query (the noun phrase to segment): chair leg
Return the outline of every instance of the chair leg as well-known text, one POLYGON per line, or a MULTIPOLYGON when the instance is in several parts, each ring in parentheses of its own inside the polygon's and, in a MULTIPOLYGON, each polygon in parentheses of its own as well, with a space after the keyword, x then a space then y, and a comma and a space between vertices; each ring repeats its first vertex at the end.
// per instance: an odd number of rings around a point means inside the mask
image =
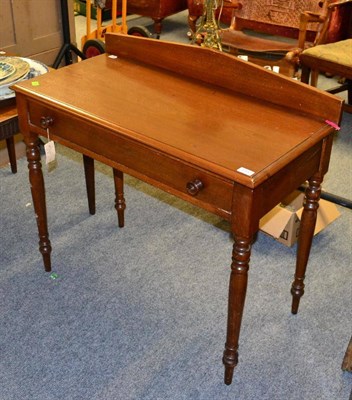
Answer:
POLYGON ((305 65, 302 65, 301 82, 308 84, 309 84, 309 80, 310 74, 311 71, 309 67, 305 65))
POLYGON ((17 173, 17 163, 16 159, 15 148, 14 137, 12 136, 8 138, 6 138, 7 149, 10 163, 12 173, 17 173))
POLYGON ((95 185, 94 164, 94 159, 88 156, 84 155, 83 156, 84 170, 85 174, 86 186, 88 202, 89 212, 92 215, 94 215, 96 211, 95 202, 95 185))
POLYGON ((118 218, 118 223, 119 227, 124 227, 124 211, 126 207, 126 205, 124 197, 124 181, 123 172, 120 171, 116 169, 113 169, 114 180, 116 197, 115 198, 115 208, 117 212, 118 218))
POLYGON ((314 87, 317 87, 318 80, 319 74, 319 70, 312 70, 311 72, 310 85, 314 87))

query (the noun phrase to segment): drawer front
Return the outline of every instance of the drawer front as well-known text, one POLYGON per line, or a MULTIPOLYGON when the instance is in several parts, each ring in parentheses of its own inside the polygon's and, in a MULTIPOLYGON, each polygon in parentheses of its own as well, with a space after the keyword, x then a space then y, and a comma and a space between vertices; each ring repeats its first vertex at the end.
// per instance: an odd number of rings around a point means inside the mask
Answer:
POLYGON ((45 117, 50 125, 49 129, 50 137, 56 141, 90 156, 119 169, 175 195, 228 219, 230 218, 232 199, 233 186, 232 182, 174 157, 149 146, 129 138, 111 129, 102 127, 89 121, 61 110, 49 108, 32 101, 29 105, 29 119, 31 124, 42 130, 44 137, 47 129, 42 127, 42 122, 45 117))

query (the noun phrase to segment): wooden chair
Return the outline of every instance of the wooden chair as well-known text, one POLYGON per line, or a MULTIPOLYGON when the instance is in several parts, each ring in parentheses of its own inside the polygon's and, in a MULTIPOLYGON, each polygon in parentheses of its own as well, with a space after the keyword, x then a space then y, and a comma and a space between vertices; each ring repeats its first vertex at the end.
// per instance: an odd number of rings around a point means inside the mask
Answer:
MULTIPOLYGON (((328 11, 328 5, 330 0, 316 2, 316 7, 310 6, 314 9, 301 12, 299 17, 297 38, 289 41, 284 41, 274 40, 258 37, 252 34, 250 35, 243 30, 246 26, 242 20, 238 21, 238 14, 242 7, 241 2, 237 2, 237 6, 233 9, 231 24, 229 28, 221 31, 222 45, 234 54, 250 54, 255 58, 250 61, 260 60, 264 58, 266 63, 270 65, 270 59, 274 60, 273 64, 290 65, 291 67, 289 75, 297 71, 299 63, 299 55, 304 48, 314 46, 316 41, 322 34, 322 32, 326 32, 329 26, 331 15, 328 11), (319 9, 319 12, 314 11, 319 9)), ((261 26, 264 31, 263 25, 259 25, 259 30, 261 26)), ((291 23, 292 27, 295 24, 291 23)))
MULTIPOLYGON (((352 0, 340 0, 338 1, 331 1, 327 4, 325 20, 326 18, 326 23, 322 24, 322 28, 318 33, 313 45, 313 46, 317 46, 329 43, 338 42, 352 36, 352 0), (340 19, 344 19, 345 20, 340 22, 337 27, 340 31, 339 33, 333 32, 330 26, 333 21, 335 15, 340 19), (346 25, 345 29, 341 29, 341 25, 346 25), (329 32, 329 27, 330 29, 330 35, 329 32)), ((304 50, 305 56, 302 58, 304 59, 307 54, 316 57, 322 50, 326 55, 326 51, 332 55, 332 52, 337 51, 344 46, 339 45, 334 46, 330 46, 327 48, 319 48, 316 50, 304 50)), ((315 68, 310 71, 311 86, 317 86, 317 81, 319 73, 319 68, 315 68)), ((347 53, 344 62, 348 64, 348 57, 347 53)), ((311 18, 310 15, 303 15, 302 18, 311 18)), ((321 71, 330 72, 326 70, 320 69, 321 71)), ((306 69, 305 74, 309 73, 306 69)), ((305 75, 304 80, 308 79, 305 75)), ((300 57, 300 63, 302 60, 300 57)))
POLYGON ((286 70, 286 75, 293 76, 298 69, 299 63, 299 55, 303 49, 314 46, 321 38, 326 38, 330 25, 334 9, 328 6, 333 0, 315 1, 306 1, 312 10, 305 10, 301 12, 295 11, 295 21, 287 22, 287 26, 284 26, 285 17, 288 21, 294 17, 288 12, 281 17, 281 25, 270 24, 266 23, 264 18, 255 21, 248 19, 252 16, 251 12, 244 13, 243 8, 251 3, 245 0, 225 0, 225 5, 226 9, 232 8, 232 16, 230 28, 220 30, 220 35, 223 49, 224 49, 235 55, 239 55, 244 54, 249 56, 249 60, 260 65, 276 65, 280 66, 280 73, 283 66, 286 70), (272 34, 276 36, 283 34, 287 38, 283 40, 273 40, 261 37, 255 34, 254 29, 257 29, 258 32, 272 34), (250 28, 250 32, 244 31, 250 28))
MULTIPOLYGON (((345 110, 352 113, 352 39, 346 39, 331 43, 325 43, 327 32, 322 30, 316 42, 315 46, 305 50, 300 55, 300 63, 302 68, 301 81, 308 84, 309 82, 316 87, 319 71, 333 75, 337 75, 346 79, 345 83, 339 87, 328 90, 331 93, 337 93, 344 90, 348 90, 348 104, 345 105, 345 110)), ((348 15, 352 24, 352 0, 345 0, 329 4, 327 18, 331 17, 333 11, 339 8, 344 12, 344 15, 348 15), (347 13, 347 7, 349 7, 350 13, 347 13)), ((347 199, 342 199, 332 194, 328 194, 330 201, 345 207, 351 208, 352 201, 347 199)), ((351 34, 347 31, 347 35, 351 34)))
POLYGON ((319 71, 346 78, 346 82, 340 87, 327 90, 331 93, 336 93, 344 90, 348 90, 348 104, 346 108, 347 111, 352 112, 352 39, 347 39, 342 41, 315 46, 302 52, 300 56, 301 67, 302 67, 301 81, 305 83, 309 83, 312 70, 315 74, 311 82, 312 86, 316 86, 317 76, 319 71))
MULTIPOLYGON (((344 90, 348 90, 348 104, 352 105, 352 88, 351 84, 352 76, 352 39, 347 38, 352 36, 352 0, 344 0, 331 3, 328 6, 328 13, 327 18, 331 19, 332 14, 335 10, 339 10, 344 15, 349 17, 348 23, 349 27, 346 32, 344 40, 331 43, 326 43, 327 27, 324 27, 317 39, 314 47, 304 50, 299 56, 302 69, 301 81, 316 86, 319 72, 328 73, 332 75, 337 75, 347 79, 341 87, 330 89, 329 92, 334 93, 344 90)), ((346 107, 351 111, 352 107, 346 107)))

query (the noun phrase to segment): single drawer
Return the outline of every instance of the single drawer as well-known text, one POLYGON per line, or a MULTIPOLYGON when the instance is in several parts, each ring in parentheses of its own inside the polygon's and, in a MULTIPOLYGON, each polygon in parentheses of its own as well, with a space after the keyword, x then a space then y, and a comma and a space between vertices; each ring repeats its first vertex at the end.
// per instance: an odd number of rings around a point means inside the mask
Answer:
POLYGON ((108 125, 104 126, 104 122, 93 122, 91 118, 87 118, 65 111, 47 107, 33 101, 29 105, 29 122, 42 130, 44 137, 48 127, 51 138, 56 141, 90 156, 160 188, 219 215, 229 219, 231 211, 233 186, 232 182, 212 173, 141 142, 141 141, 130 138, 108 125))

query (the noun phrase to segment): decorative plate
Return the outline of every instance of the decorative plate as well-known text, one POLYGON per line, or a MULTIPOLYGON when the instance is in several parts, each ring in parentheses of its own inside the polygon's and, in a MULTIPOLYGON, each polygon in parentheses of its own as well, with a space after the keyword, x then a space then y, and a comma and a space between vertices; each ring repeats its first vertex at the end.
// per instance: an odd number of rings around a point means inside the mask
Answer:
MULTIPOLYGON (((26 58, 21 58, 21 61, 25 62, 28 66, 27 73, 18 78, 12 76, 6 79, 6 84, 4 81, 0 81, 0 101, 10 98, 15 97, 15 92, 10 89, 11 86, 23 80, 29 79, 46 73, 49 71, 48 67, 44 64, 38 61, 33 60, 26 58)), ((16 57, 6 57, 9 58, 18 58, 16 57)), ((1 63, 1 56, 0 61, 1 63)))
POLYGON ((0 62, 0 81, 1 81, 12 75, 16 70, 14 66, 13 65, 6 62, 0 62))
POLYGON ((11 75, 6 78, 2 79, 0 82, 0 89, 2 89, 3 85, 7 85, 7 84, 19 79, 27 74, 28 74, 30 67, 28 63, 26 61, 19 57, 0 57, 0 63, 8 64, 12 66, 16 70, 11 75))

